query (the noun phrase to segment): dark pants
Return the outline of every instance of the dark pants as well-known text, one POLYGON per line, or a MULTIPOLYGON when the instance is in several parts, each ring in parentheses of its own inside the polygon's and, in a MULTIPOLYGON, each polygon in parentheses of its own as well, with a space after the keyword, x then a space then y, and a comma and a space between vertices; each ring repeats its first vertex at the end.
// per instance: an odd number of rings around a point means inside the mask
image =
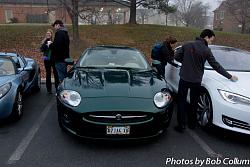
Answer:
POLYGON ((60 62, 56 62, 55 65, 58 75, 60 84, 62 82, 63 80, 63 79, 67 77, 67 67, 66 63, 60 62))
POLYGON ((153 64, 152 66, 156 68, 158 73, 164 77, 165 79, 165 65, 161 64, 153 64))
POLYGON ((53 70, 54 77, 55 81, 55 89, 57 89, 59 82, 59 80, 57 72, 55 66, 55 64, 49 60, 44 60, 44 63, 46 75, 46 87, 48 92, 51 92, 52 90, 51 74, 51 67, 53 70))
POLYGON ((184 127, 186 126, 187 122, 187 117, 189 126, 195 127, 197 121, 196 114, 198 106, 198 100, 200 92, 201 83, 194 83, 185 81, 181 79, 180 78, 178 89, 178 104, 177 119, 179 126, 184 127), (190 104, 191 108, 189 112, 188 113, 187 99, 188 89, 190 89, 190 104))

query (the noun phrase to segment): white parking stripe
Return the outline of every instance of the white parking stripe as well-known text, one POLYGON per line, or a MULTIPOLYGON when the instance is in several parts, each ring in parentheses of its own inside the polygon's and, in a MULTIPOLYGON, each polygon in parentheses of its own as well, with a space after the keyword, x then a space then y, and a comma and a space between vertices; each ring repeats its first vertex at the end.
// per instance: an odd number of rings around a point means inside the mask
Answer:
POLYGON ((213 158, 218 158, 216 157, 220 158, 223 158, 223 155, 219 154, 214 151, 207 145, 205 141, 200 138, 194 131, 187 129, 187 131, 189 134, 200 146, 209 156, 213 158))
POLYGON ((29 145, 31 141, 39 129, 41 125, 45 119, 50 110, 55 103, 54 99, 53 101, 52 99, 42 112, 39 118, 29 131, 27 135, 26 135, 18 146, 16 150, 14 152, 10 157, 7 163, 8 164, 14 164, 19 160, 20 160, 25 151, 29 145))

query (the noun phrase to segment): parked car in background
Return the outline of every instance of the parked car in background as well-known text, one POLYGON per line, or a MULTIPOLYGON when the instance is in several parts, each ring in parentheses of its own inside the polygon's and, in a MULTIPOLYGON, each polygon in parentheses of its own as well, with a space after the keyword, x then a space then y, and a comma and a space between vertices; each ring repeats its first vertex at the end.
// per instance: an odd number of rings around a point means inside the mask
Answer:
POLYGON ((11 118, 14 120, 19 120, 23 113, 23 94, 33 91, 39 91, 41 82, 40 71, 38 64, 32 59, 24 57, 15 53, 4 53, 0 52, 0 119, 11 118))
POLYGON ((168 88, 167 84, 163 78, 154 71, 152 69, 142 54, 136 49, 128 47, 110 46, 97 46, 88 49, 84 52, 77 62, 69 72, 67 77, 59 86, 57 96, 58 121, 61 128, 77 136, 88 138, 107 139, 131 139, 146 138, 156 136, 162 133, 169 125, 173 110, 173 102, 172 93, 168 88))
MULTIPOLYGON (((232 82, 226 78, 222 76, 212 69, 212 68, 207 62, 205 65, 205 70, 202 82, 202 86, 200 95, 198 105, 197 117, 199 125, 203 127, 208 127, 212 124, 228 130, 239 132, 247 134, 250 134, 250 91, 249 87, 250 79, 250 52, 231 47, 215 45, 209 45, 210 48, 217 61, 228 71, 239 78, 238 82, 232 82)), ((180 68, 178 66, 177 68, 169 64, 166 68, 166 78, 169 84, 173 89, 176 93, 178 91, 178 87, 179 75, 180 68)), ((174 62, 180 65, 181 66, 180 62, 174 62)))

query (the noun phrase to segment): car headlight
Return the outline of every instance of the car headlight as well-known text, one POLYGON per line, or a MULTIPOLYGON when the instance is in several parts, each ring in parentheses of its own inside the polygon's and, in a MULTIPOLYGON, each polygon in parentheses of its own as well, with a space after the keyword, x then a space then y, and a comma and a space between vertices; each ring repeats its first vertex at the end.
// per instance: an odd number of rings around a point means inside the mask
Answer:
POLYGON ((10 89, 11 87, 11 83, 6 83, 8 84, 5 84, 1 86, 0 87, 0 99, 6 95, 10 89))
POLYGON ((76 107, 80 104, 81 100, 81 97, 79 93, 75 91, 69 90, 64 90, 60 92, 59 96, 62 101, 67 104, 71 106, 76 107))
POLYGON ((218 90, 223 99, 228 102, 235 104, 241 104, 250 105, 250 98, 244 96, 229 92, 222 90, 218 90))
POLYGON ((156 93, 154 97, 154 101, 155 105, 159 108, 162 108, 168 105, 171 101, 171 97, 170 93, 166 91, 167 92, 160 92, 156 93))

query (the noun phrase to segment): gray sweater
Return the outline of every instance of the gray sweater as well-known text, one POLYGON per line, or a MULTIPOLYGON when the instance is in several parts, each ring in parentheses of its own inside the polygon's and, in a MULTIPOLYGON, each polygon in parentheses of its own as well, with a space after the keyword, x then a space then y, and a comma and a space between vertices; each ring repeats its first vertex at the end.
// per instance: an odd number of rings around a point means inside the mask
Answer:
POLYGON ((196 38, 196 40, 185 44, 180 48, 177 50, 175 54, 175 58, 177 61, 182 63, 182 66, 180 70, 180 78, 185 81, 194 83, 198 83, 202 81, 202 79, 204 72, 204 65, 207 60, 209 64, 210 64, 212 68, 222 75, 229 79, 232 77, 216 60, 211 51, 207 43, 204 39, 200 38, 196 38))

